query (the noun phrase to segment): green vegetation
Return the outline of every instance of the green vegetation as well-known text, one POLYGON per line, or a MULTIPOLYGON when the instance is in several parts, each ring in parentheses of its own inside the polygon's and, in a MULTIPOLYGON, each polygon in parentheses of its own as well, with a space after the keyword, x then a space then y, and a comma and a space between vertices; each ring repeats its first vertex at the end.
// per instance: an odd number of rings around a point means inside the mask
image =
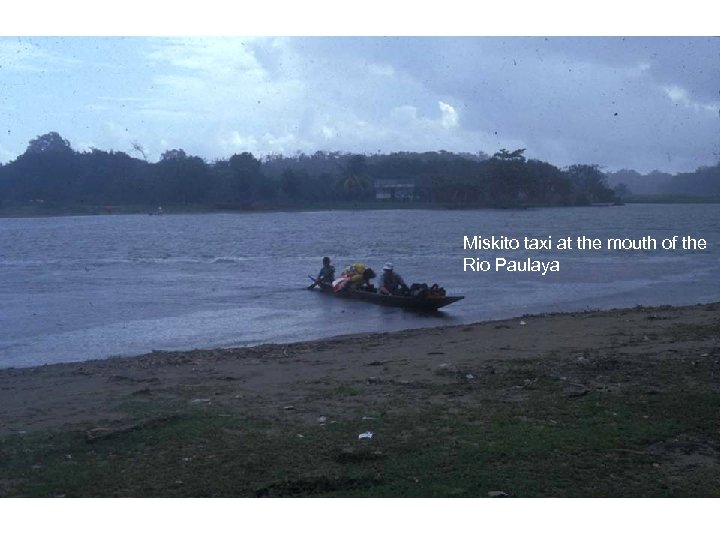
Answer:
POLYGON ((615 194, 606 185, 605 176, 597 165, 574 165, 564 170, 539 160, 526 160, 523 148, 511 152, 503 149, 491 157, 484 154, 457 154, 448 152, 402 153, 366 155, 317 152, 311 156, 302 154, 292 157, 270 156, 261 161, 247 151, 210 164, 179 149, 165 151, 158 163, 148 163, 141 145, 134 144, 134 151, 143 158, 133 157, 126 153, 94 149, 79 153, 55 131, 33 139, 24 153, 0 168, 0 213, 5 214, 46 215, 74 213, 118 213, 129 208, 141 208, 146 211, 162 208, 218 210, 253 210, 337 207, 350 204, 365 207, 377 204, 375 180, 395 181, 411 187, 409 196, 394 201, 394 191, 383 207, 418 204, 444 208, 513 207, 552 205, 579 205, 616 200, 615 194))
POLYGON ((720 431, 720 394, 717 390, 718 358, 714 341, 720 329, 709 308, 701 320, 680 322, 648 311, 644 320, 659 324, 657 334, 646 329, 612 335, 608 345, 582 354, 551 351, 536 357, 488 360, 475 364, 473 378, 467 378, 471 358, 454 357, 454 363, 428 364, 428 370, 406 380, 402 371, 385 371, 384 363, 372 363, 373 378, 364 371, 342 381, 324 377, 285 383, 280 399, 237 394, 237 388, 224 379, 202 378, 193 386, 170 386, 150 392, 126 393, 107 413, 123 420, 87 421, 67 429, 6 433, 0 437, 0 496, 74 497, 219 496, 254 497, 346 496, 359 497, 485 497, 495 491, 518 497, 719 497, 720 431), (358 439, 358 435, 372 430, 372 439, 358 439))
POLYGON ((360 419, 321 426, 265 422, 236 415, 190 412, 138 429, 90 442, 82 433, 40 433, 4 437, 0 449, 0 486, 3 495, 50 496, 486 496, 492 490, 520 496, 715 496, 720 493, 720 478, 711 472, 713 463, 701 464, 681 476, 676 475, 672 457, 650 447, 655 441, 672 440, 678 432, 692 430, 695 440, 717 440, 715 425, 720 399, 717 395, 678 393, 622 399, 609 395, 579 401, 545 400, 529 405, 512 404, 501 410, 472 407, 454 410, 435 406, 417 412, 376 418, 372 440, 357 440, 357 435, 367 427, 360 419))
POLYGON ((133 144, 134 157, 126 153, 94 149, 79 153, 55 131, 30 140, 25 152, 12 161, 0 166, 0 215, 36 215, 97 214, 156 211, 158 207, 176 212, 210 211, 287 210, 330 208, 399 208, 420 207, 443 208, 505 208, 576 205, 616 202, 717 202, 720 195, 720 165, 699 168, 696 172, 671 175, 655 171, 647 175, 625 170, 606 174, 596 165, 573 165, 562 170, 546 162, 525 158, 523 148, 512 151, 502 149, 493 155, 445 152, 399 153, 366 155, 320 152, 291 156, 273 155, 260 160, 247 151, 209 164, 179 148, 166 151, 157 163, 149 163, 141 145, 133 144), (375 183, 378 179, 412 186, 409 197, 376 201, 375 183))

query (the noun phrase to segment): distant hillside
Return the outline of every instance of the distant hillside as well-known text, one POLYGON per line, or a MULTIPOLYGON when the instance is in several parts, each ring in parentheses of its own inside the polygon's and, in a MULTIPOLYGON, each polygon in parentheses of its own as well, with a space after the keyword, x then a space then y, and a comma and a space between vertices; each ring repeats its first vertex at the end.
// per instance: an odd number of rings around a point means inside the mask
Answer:
MULTIPOLYGON (((716 166, 700 167, 695 172, 687 173, 679 173, 674 175, 657 171, 644 175, 632 170, 623 170, 607 174, 607 181, 609 186, 616 189, 623 184, 630 194, 647 195, 660 195, 675 194, 700 196, 713 195, 720 195, 720 161, 716 166)), ((625 191, 621 186, 619 192, 625 191)))

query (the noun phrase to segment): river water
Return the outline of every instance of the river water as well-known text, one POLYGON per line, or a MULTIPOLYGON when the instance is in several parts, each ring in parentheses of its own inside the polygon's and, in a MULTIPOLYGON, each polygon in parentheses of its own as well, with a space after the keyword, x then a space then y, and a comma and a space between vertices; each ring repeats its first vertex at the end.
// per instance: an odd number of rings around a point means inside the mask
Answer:
POLYGON ((620 207, 453 211, 429 210, 337 211, 278 213, 182 215, 118 215, 0 220, 0 368, 131 355, 156 350, 178 350, 300 341, 345 334, 456 324, 546 312, 665 304, 682 305, 720 300, 720 282, 716 274, 720 260, 720 205, 628 205, 620 207), (391 261, 407 282, 438 282, 451 294, 466 295, 465 299, 432 316, 358 302, 339 300, 306 290, 307 274, 317 274, 323 254, 331 256, 337 269, 361 260, 379 272, 384 262, 391 261), (583 236, 601 239, 654 237, 659 241, 676 235, 706 239, 707 249, 624 251, 556 250, 558 238, 583 236), (553 238, 552 251, 464 251, 464 236, 488 236, 553 238), (529 257, 547 262, 557 259, 560 271, 547 273, 494 271, 495 257, 524 261, 529 257), (486 259, 494 265, 490 272, 463 271, 465 257, 486 259))

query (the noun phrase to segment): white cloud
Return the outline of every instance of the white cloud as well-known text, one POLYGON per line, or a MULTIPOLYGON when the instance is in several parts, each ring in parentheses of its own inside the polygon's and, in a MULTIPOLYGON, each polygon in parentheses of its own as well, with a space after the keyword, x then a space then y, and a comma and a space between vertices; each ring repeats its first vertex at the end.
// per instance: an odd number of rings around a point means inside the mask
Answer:
POLYGON ((0 163, 6 163, 16 158, 16 154, 7 149, 2 145, 0 145, 0 163))
POLYGON ((208 73, 214 76, 226 76, 235 72, 262 72, 260 65, 251 50, 246 45, 246 41, 239 38, 201 37, 186 38, 160 39, 154 41, 154 49, 147 54, 148 59, 155 62, 160 66, 166 63, 178 68, 208 73))
POLYGON ((395 74, 395 69, 391 65, 385 64, 369 64, 368 69, 371 74, 386 77, 393 77, 395 74))
POLYGON ((80 64, 78 60, 54 53, 26 39, 18 38, 0 38, 0 64, 3 70, 22 72, 32 72, 37 73, 61 71, 80 64))
POLYGON ((710 103, 701 103, 692 99, 689 93, 686 89, 679 86, 670 86, 662 88, 671 101, 697 111, 707 112, 713 114, 717 113, 720 108, 720 102, 710 103))
POLYGON ((221 151, 219 158, 227 158, 234 154, 245 152, 250 152, 259 157, 270 154, 276 153, 287 155, 300 151, 309 152, 315 149, 298 140, 295 135, 290 133, 282 134, 267 132, 259 136, 252 134, 243 134, 237 131, 233 131, 229 133, 219 135, 215 138, 214 142, 221 151))
POLYGON ((0 62, 4 85, 0 105, 3 121, 13 133, 0 132, 0 159, 17 156, 32 137, 54 129, 72 141, 94 141, 99 148, 130 151, 133 140, 141 143, 152 161, 168 148, 183 148, 186 152, 212 160, 247 150, 259 155, 320 150, 362 152, 417 150, 483 151, 491 154, 501 148, 527 148, 526 154, 561 166, 573 163, 600 163, 610 168, 633 167, 645 171, 667 165, 667 155, 673 156, 672 168, 696 166, 717 160, 718 78, 714 65, 718 41, 672 40, 477 38, 208 38, 55 39, 35 40, 0 38, 0 62), (28 95, 33 95, 33 107, 24 107, 28 95))
POLYGON ((459 123, 459 117, 457 112, 453 106, 449 104, 439 100, 438 104, 442 114, 441 122, 442 126, 446 129, 457 127, 459 123))
POLYGON ((391 118, 401 125, 404 124, 409 124, 417 121, 418 117, 418 112, 416 107, 409 105, 401 105, 403 106, 396 107, 392 109, 390 114, 391 118))

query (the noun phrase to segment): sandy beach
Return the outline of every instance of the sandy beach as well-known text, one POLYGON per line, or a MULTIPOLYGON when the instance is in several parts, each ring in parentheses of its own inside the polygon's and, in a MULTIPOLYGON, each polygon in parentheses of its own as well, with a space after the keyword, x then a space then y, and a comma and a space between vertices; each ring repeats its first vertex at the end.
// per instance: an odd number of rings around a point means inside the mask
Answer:
POLYGON ((0 371, 0 428, 7 466, 0 470, 0 495, 197 495, 201 496, 372 495, 484 496, 494 494, 523 496, 590 495, 720 495, 718 480, 707 477, 720 466, 720 415, 714 407, 720 388, 720 303, 682 307, 660 307, 532 316, 453 327, 346 336, 312 342, 233 349, 156 352, 140 356, 0 371), (167 478, 140 486, 127 475, 106 485, 71 482, 65 485, 53 476, 60 462, 81 459, 62 446, 83 449, 80 467, 109 467, 107 459, 133 455, 131 462, 159 459, 172 471, 211 455, 203 470, 218 462, 245 480, 240 487, 225 487, 195 472, 181 479, 167 478), (466 463, 498 459, 507 469, 518 447, 524 447, 521 468, 533 467, 539 453, 557 465, 587 453, 612 452, 618 469, 588 472, 581 469, 562 472, 557 479, 538 473, 534 482, 504 475, 503 486, 477 478, 472 484, 451 481, 466 463), (148 441, 137 439, 188 419, 215 431, 187 436, 178 426, 174 436, 195 442, 183 457, 147 453, 148 441), (407 458, 414 446, 445 453, 446 472, 423 484, 426 467, 407 458), (487 439, 538 441, 564 429, 570 430, 533 452, 517 441, 498 455, 487 439), (271 466, 248 465, 254 452, 274 454, 282 471, 278 476, 271 466), (662 483, 631 480, 643 466, 656 478, 662 471, 662 483), (220 446, 209 454, 205 447, 214 436, 220 446), (320 446, 289 448, 312 439, 320 446), (321 460, 307 469, 295 462, 321 460), (39 450, 50 439, 57 448, 39 450), (671 417, 686 406, 688 416, 671 417), (285 449, 293 456, 290 463, 283 462, 285 449), (358 435, 373 432, 365 442, 358 435))

